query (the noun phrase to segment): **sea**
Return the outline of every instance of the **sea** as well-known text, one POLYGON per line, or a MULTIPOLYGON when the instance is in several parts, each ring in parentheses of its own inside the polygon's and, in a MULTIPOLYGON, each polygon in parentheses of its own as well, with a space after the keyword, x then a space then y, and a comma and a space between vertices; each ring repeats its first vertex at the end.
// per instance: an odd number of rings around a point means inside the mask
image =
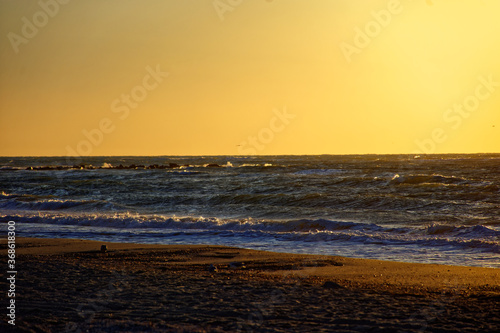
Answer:
POLYGON ((489 267, 500 268, 500 154, 445 155, 344 155, 292 156, 167 156, 137 157, 0 157, 0 226, 6 236, 8 221, 14 221, 17 237, 69 238, 116 242, 159 244, 211 244, 280 252, 333 255, 407 262, 489 267))

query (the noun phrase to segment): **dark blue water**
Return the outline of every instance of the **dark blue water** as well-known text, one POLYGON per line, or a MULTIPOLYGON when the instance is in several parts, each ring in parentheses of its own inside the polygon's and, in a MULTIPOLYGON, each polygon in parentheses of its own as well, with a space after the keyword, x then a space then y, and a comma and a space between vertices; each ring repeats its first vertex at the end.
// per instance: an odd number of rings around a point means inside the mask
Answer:
POLYGON ((0 221, 14 220, 21 236, 44 237, 65 237, 141 243, 182 244, 217 244, 286 252, 315 253, 417 262, 500 267, 500 154, 484 154, 480 155, 437 155, 416 157, 411 155, 301 156, 238 157, 234 156, 204 157, 92 157, 75 160, 59 157, 0 158, 0 221))

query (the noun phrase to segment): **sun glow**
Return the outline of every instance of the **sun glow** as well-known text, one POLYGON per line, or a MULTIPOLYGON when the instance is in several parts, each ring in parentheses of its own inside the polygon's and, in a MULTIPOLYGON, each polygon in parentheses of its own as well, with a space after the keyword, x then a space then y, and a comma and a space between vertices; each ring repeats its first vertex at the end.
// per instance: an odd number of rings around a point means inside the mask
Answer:
POLYGON ((500 65, 497 60, 500 49, 499 2, 491 0, 458 2, 389 0, 365 1, 250 1, 219 7, 210 2, 186 1, 93 1, 60 3, 55 0, 28 7, 23 1, 0 1, 3 40, 0 44, 0 155, 96 155, 301 154, 389 153, 500 152, 500 126, 498 109, 500 103, 500 65), (475 95, 480 78, 491 81, 488 96, 459 121, 446 116, 447 110, 475 95), (283 126, 271 127, 276 110, 285 110, 295 118, 283 126), (442 129, 444 134, 433 137, 434 129, 442 129))

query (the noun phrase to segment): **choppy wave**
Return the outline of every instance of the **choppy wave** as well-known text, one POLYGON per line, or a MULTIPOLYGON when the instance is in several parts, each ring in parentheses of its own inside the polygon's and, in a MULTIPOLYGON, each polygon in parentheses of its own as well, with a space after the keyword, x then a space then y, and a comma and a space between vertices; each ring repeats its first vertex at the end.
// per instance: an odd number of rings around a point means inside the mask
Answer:
POLYGON ((84 200, 60 199, 53 197, 42 197, 35 195, 27 195, 9 194, 1 191, 0 196, 0 209, 6 210, 23 211, 60 211, 76 209, 88 211, 107 210, 115 210, 119 209, 119 206, 110 202, 101 200, 84 200))
POLYGON ((175 238, 185 243, 200 242, 241 246, 258 243, 261 248, 274 250, 304 248, 310 246, 304 253, 350 254, 354 256, 388 259, 403 257, 429 262, 442 254, 444 263, 483 264, 481 255, 486 252, 491 263, 497 259, 500 234, 500 154, 478 155, 423 155, 418 158, 408 155, 304 156, 210 156, 88 157, 75 158, 57 157, 0 157, 0 222, 10 217, 43 237, 69 237, 99 239, 95 232, 129 235, 114 241, 148 242, 152 239, 175 238), (334 252, 339 246, 343 249, 340 253, 334 252), (451 253, 453 258, 446 261, 446 256, 451 253), (232 244, 231 239, 240 239, 232 244))
POLYGON ((346 171, 347 170, 335 169, 310 169, 306 170, 303 170, 295 172, 294 174, 299 175, 331 175, 345 173, 346 171))
POLYGON ((115 209, 116 205, 103 201, 90 201, 68 200, 50 199, 40 201, 12 201, 0 202, 0 209, 17 210, 46 211, 69 210, 73 208, 79 208, 89 210, 91 211, 100 209, 111 210, 115 209))
MULTIPOLYGON (((237 209, 244 209, 249 205, 256 205, 265 206, 273 210, 291 208, 299 209, 304 208, 327 207, 343 209, 375 209, 379 208, 392 209, 404 208, 404 204, 410 207, 417 207, 422 204, 420 199, 408 199, 404 202, 393 200, 389 197, 381 196, 360 196, 347 200, 318 193, 298 193, 294 192, 288 193, 243 193, 239 194, 221 193, 211 193, 187 196, 181 192, 166 195, 154 194, 147 200, 137 198, 138 202, 160 211, 181 205, 208 205, 212 207, 224 207, 233 206, 237 209)), ((40 211, 53 211, 78 210, 84 212, 91 212, 101 210, 121 211, 127 210, 128 206, 103 199, 82 200, 57 198, 56 196, 4 194, 0 194, 0 209, 9 210, 40 211)), ((198 174, 200 172, 183 170, 174 172, 178 176, 198 174)), ((433 205, 436 209, 445 208, 447 204, 440 202, 426 204, 429 206, 433 205)))
POLYGON ((445 185, 454 184, 463 184, 467 183, 467 179, 462 178, 454 176, 432 175, 413 175, 401 176, 398 174, 396 174, 391 181, 392 184, 408 184, 412 185, 425 184, 447 184, 445 185))
POLYGON ((441 225, 433 225, 426 228, 425 232, 430 235, 451 235, 455 236, 476 237, 488 237, 497 238, 500 242, 500 231, 495 230, 486 226, 479 225, 471 226, 463 226, 441 225))
POLYGON ((242 234, 248 237, 271 237, 281 241, 322 242, 347 241, 355 243, 406 246, 416 245, 420 246, 468 248, 487 252, 500 253, 500 231, 482 225, 468 226, 456 226, 434 225, 423 228, 398 228, 346 221, 336 221, 324 219, 310 220, 305 219, 285 221, 242 219, 227 219, 196 217, 179 217, 145 216, 126 214, 104 215, 95 214, 91 215, 66 215, 39 214, 28 216, 7 215, 2 217, 2 221, 14 220, 21 223, 50 224, 71 226, 102 227, 124 230, 142 229, 147 234, 147 229, 181 233, 189 232, 193 236, 196 232, 209 233, 215 235, 221 232, 228 232, 235 235, 242 234))

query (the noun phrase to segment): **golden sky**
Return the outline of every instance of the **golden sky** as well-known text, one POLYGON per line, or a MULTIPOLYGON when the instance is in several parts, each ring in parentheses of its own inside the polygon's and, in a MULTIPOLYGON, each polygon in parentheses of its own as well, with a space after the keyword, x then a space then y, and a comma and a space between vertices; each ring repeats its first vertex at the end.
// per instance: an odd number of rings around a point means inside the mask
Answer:
POLYGON ((0 155, 224 155, 249 154, 453 153, 500 152, 500 1, 492 0, 178 0, 68 0, 14 1, 0 0, 0 155))

